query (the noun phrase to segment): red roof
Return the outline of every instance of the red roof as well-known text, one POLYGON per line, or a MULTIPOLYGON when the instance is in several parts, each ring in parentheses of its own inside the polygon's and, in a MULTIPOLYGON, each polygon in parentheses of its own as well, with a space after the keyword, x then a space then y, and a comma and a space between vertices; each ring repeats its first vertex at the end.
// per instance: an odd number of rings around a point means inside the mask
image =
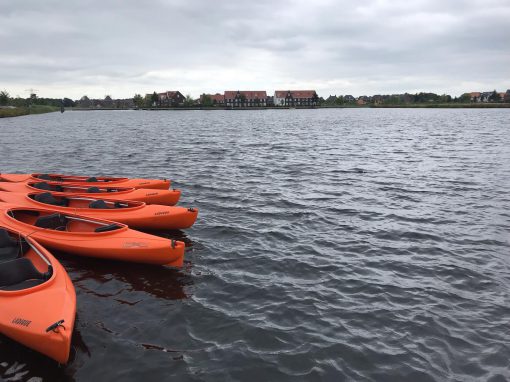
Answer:
POLYGON ((203 98, 206 96, 210 98, 213 102, 219 103, 223 103, 224 101, 224 96, 221 94, 218 93, 214 94, 202 94, 200 97, 200 101, 203 102, 203 98))
POLYGON ((224 96, 218 93, 217 94, 211 95, 210 94, 210 99, 211 97, 212 101, 217 101, 215 102, 220 103, 224 101, 224 96))
MULTIPOLYGON (((293 98, 314 98, 316 94, 317 93, 313 90, 291 90, 290 92, 293 98)), ((276 90, 275 93, 275 97, 280 98, 286 98, 287 94, 290 90, 276 90)))
MULTIPOLYGON (((267 95, 266 91, 239 91, 239 93, 243 94, 244 95, 246 99, 264 99, 264 101, 267 97, 267 95)), ((238 91, 225 91, 224 94, 224 98, 227 99, 233 99, 237 96, 238 91)))
POLYGON ((159 93, 158 94, 159 98, 173 98, 180 92, 176 91, 165 91, 167 92, 159 93))

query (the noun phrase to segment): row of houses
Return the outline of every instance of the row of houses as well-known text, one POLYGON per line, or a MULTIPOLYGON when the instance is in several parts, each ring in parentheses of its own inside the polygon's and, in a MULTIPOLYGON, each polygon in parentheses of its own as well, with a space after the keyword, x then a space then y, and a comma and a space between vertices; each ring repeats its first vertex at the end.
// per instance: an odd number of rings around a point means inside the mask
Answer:
POLYGON ((505 92, 498 92, 494 91, 484 92, 472 92, 468 93, 470 98, 471 102, 478 102, 476 103, 484 102, 482 103, 503 101, 510 102, 510 89, 505 92))
POLYGON ((510 90, 503 92, 473 92, 463 94, 459 99, 443 94, 428 93, 379 95, 355 97, 351 95, 335 96, 330 96, 324 100, 320 98, 315 90, 276 90, 273 95, 268 95, 266 91, 258 91, 254 90, 244 91, 239 90, 235 91, 225 91, 221 94, 203 94, 196 100, 186 97, 179 91, 168 91, 157 93, 147 94, 144 99, 138 95, 131 99, 121 99, 113 100, 110 96, 106 96, 103 100, 91 99, 85 96, 75 103, 80 107, 91 108, 124 108, 147 107, 168 107, 193 106, 212 106, 228 108, 267 107, 313 107, 321 105, 356 104, 360 106, 371 104, 377 105, 382 104, 403 104, 437 102, 510 102, 510 90))
MULTIPOLYGON (((268 96, 267 92, 262 90, 260 91, 252 90, 244 91, 239 90, 235 91, 226 91, 222 94, 218 93, 214 94, 202 94, 196 102, 196 105, 207 106, 214 106, 231 108, 242 107, 257 107, 280 106, 284 107, 317 106, 319 103, 319 98, 315 90, 278 90, 274 92, 274 95, 268 96)), ((157 106, 166 107, 175 107, 183 105, 186 98, 178 91, 167 91, 157 94, 157 106)), ((153 97, 149 93, 146 97, 153 97)))

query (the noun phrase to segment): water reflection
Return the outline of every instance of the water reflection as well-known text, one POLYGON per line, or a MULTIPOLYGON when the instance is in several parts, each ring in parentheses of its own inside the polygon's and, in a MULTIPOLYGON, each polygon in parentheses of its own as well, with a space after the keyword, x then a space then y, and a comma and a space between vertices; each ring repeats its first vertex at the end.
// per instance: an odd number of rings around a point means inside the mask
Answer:
MULTIPOLYGON (((29 381, 27 380, 38 381, 44 380, 51 381, 74 381, 69 369, 61 366, 55 361, 37 352, 27 348, 4 336, 0 335, 0 380, 4 381, 29 381)), ((73 336, 73 346, 74 348, 75 338, 80 338, 79 332, 75 329, 73 336)), ((75 353, 72 348, 70 357, 75 353)))
MULTIPOLYGON (((119 288, 95 288, 96 282, 102 285, 113 279, 126 284, 121 287, 123 291, 143 292, 164 300, 181 300, 189 297, 185 289, 193 284, 192 276, 178 269, 159 266, 123 262, 107 261, 90 258, 84 258, 76 259, 69 256, 64 259, 60 257, 74 283, 77 293, 82 292, 89 293, 101 298, 115 298, 119 292, 119 288)), ((187 260, 184 267, 188 269, 193 265, 187 260)), ((117 298, 120 303, 128 303, 130 302, 117 298)))

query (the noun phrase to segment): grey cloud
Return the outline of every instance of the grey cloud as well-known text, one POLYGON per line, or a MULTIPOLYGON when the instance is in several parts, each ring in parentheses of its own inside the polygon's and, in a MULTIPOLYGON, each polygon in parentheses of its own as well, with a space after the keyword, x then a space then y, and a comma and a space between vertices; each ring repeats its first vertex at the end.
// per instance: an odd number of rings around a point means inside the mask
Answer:
POLYGON ((507 32, 510 9, 508 1, 491 0, 483 2, 471 0, 366 1, 361 3, 349 1, 320 0, 312 2, 286 0, 281 2, 267 0, 227 2, 195 1, 109 1, 67 2, 51 0, 14 2, 0 0, 0 87, 18 93, 34 84, 43 95, 80 97, 85 92, 100 98, 105 91, 117 97, 128 97, 138 92, 176 88, 197 95, 201 92, 252 87, 269 90, 289 84, 316 87, 321 95, 348 93, 355 94, 423 90, 458 94, 475 86, 503 89, 508 87, 510 54, 507 32), (60 94, 67 87, 68 93, 60 94))

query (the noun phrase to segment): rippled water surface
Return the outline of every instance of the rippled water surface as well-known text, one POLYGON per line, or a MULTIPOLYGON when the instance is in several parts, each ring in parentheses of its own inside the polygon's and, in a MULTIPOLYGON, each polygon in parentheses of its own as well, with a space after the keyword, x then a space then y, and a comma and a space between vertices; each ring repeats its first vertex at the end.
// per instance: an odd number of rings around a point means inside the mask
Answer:
POLYGON ((191 230, 160 234, 186 241, 186 267, 182 270, 90 260, 59 254, 75 285, 78 304, 71 362, 64 368, 0 336, 0 380, 152 381, 170 379, 220 381, 232 380, 275 381, 317 380, 402 381, 465 380, 498 381, 510 380, 510 265, 509 240, 510 204, 510 110, 337 109, 333 110, 202 111, 163 112, 67 112, 0 120, 1 172, 63 172, 88 175, 105 174, 135 177, 168 177, 184 192, 180 204, 200 208, 199 220, 191 230))

